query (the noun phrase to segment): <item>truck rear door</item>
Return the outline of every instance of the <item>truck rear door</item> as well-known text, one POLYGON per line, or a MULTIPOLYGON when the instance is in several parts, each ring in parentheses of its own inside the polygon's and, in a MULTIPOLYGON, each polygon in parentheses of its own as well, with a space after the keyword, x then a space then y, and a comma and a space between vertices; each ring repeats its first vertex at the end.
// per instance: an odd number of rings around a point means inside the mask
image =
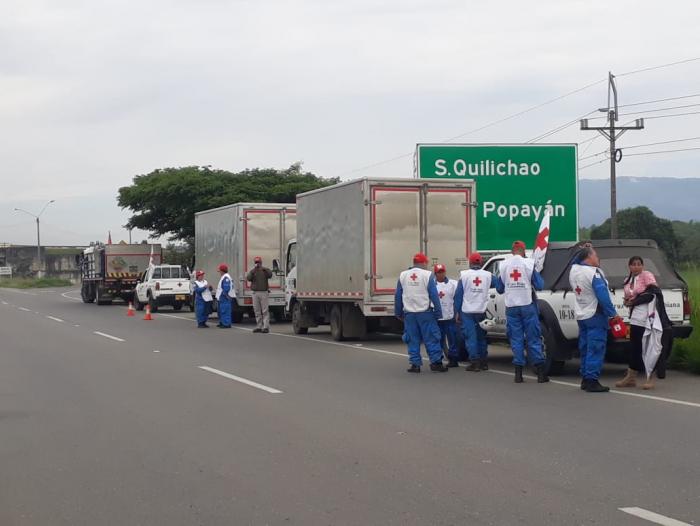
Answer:
POLYGON ((467 188, 428 188, 426 199, 426 243, 425 250, 432 263, 443 263, 446 267, 446 275, 452 279, 457 279, 460 271, 468 268, 468 258, 471 251, 472 238, 471 221, 471 190, 467 188))
MULTIPOLYGON (((283 251, 286 247, 288 241, 296 236, 296 216, 294 210, 261 210, 251 209, 244 212, 245 234, 245 254, 244 258, 245 264, 244 270, 246 274, 254 265, 254 258, 259 255, 263 260, 263 266, 272 269, 274 259, 283 266, 283 251)), ((274 274, 269 284, 272 291, 282 290, 283 278, 282 274, 274 274)), ((250 285, 247 281, 245 289, 249 289, 250 285)))

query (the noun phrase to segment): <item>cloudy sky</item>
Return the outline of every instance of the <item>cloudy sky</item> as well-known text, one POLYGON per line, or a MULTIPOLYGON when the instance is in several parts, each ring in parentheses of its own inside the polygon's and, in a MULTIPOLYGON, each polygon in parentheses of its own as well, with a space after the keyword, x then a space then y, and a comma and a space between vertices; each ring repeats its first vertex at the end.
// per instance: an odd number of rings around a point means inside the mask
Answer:
MULTIPOLYGON (((461 0, 292 0, 288 1, 220 0, 2 0, 0 10, 0 242, 35 243, 35 220, 13 210, 16 206, 37 213, 48 199, 56 200, 42 216, 42 242, 80 244, 112 234, 116 240, 128 236, 122 227, 129 215, 116 206, 116 190, 138 175, 166 166, 206 165, 234 171, 259 166, 283 168, 300 159, 313 173, 347 179, 366 175, 408 177, 412 172, 411 152, 417 142, 436 142, 464 134, 458 142, 525 142, 608 103, 604 82, 520 116, 473 133, 467 132, 606 78, 608 70, 618 74, 700 57, 696 25, 700 17, 700 4, 691 0, 671 2, 577 0, 480 2, 461 0)), ((700 94, 700 60, 618 77, 621 104, 700 94)), ((623 176, 699 177, 700 150, 660 155, 626 157, 619 169, 623 176)), ((700 136, 700 115, 648 120, 646 130, 625 135, 623 146, 700 136)), ((627 108, 626 112, 686 106, 639 116, 700 111, 700 96, 627 108)), ((545 139, 554 142, 582 142, 594 136, 573 125, 545 139)), ((603 138, 581 145, 580 157, 592 156, 605 148, 603 138)), ((604 178, 608 171, 605 162, 581 170, 580 177, 604 178)), ((700 140, 635 149, 639 152, 700 146, 700 140)), ((600 156, 583 159, 579 166, 605 159, 600 156)))

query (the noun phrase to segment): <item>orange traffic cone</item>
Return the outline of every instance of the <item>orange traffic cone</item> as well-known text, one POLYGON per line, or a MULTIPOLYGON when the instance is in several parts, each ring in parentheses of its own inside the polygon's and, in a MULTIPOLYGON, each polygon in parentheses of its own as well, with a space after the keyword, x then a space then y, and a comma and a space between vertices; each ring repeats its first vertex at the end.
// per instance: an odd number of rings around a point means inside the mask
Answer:
POLYGON ((129 317, 133 317, 135 316, 134 307, 132 302, 129 302, 127 316, 129 317))
POLYGON ((150 305, 147 304, 146 307, 146 311, 145 315, 143 319, 149 321, 153 320, 151 313, 151 310, 150 305))

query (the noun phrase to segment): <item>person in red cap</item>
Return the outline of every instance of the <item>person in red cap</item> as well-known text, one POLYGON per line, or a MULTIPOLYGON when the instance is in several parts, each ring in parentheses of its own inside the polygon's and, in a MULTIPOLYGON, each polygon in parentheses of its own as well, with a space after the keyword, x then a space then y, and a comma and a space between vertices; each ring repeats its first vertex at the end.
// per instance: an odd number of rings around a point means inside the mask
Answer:
POLYGON ((441 347, 445 350, 445 342, 447 345, 448 368, 459 366, 458 361, 458 356, 456 326, 454 312, 454 297, 457 286, 457 281, 449 279, 446 275, 446 268, 444 264, 435 264, 433 270, 435 275, 438 294, 440 298, 442 317, 437 321, 441 332, 441 347))
POLYGON ((195 278, 193 290, 195 297, 195 310, 198 328, 208 328, 207 322, 211 303, 213 299, 211 292, 212 288, 204 278, 205 274, 202 270, 197 270, 195 273, 195 278))
POLYGON ((262 258, 259 256, 254 256, 254 267, 246 274, 246 280, 251 283, 251 288, 253 292, 253 304, 256 321, 256 328, 252 331, 255 333, 269 333, 269 280, 273 275, 272 271, 262 265, 262 258))
POLYGON ((221 276, 218 286, 217 285, 216 297, 218 304, 219 323, 216 327, 223 328, 230 328, 232 320, 232 301, 236 296, 232 283, 231 277, 228 273, 228 266, 223 263, 219 265, 218 269, 221 276))
POLYGON ((424 253, 417 253, 413 258, 413 266, 401 273, 396 287, 395 300, 395 315, 404 322, 404 332, 403 339, 408 348, 410 367, 407 371, 411 373, 420 373, 422 362, 420 351, 421 343, 424 343, 430 359, 430 370, 436 372, 448 372, 442 361, 442 349, 440 343, 440 331, 437 321, 443 316, 435 279, 431 272, 427 270, 428 259, 424 253))
POLYGON ((515 241, 512 246, 512 257, 505 260, 501 266, 499 276, 494 281, 498 292, 505 295, 506 317, 506 325, 513 355, 513 362, 515 369, 515 383, 523 383, 523 368, 527 364, 525 356, 525 348, 527 344, 527 357, 536 370, 538 383, 544 383, 549 381, 545 365, 538 309, 533 290, 542 290, 544 282, 541 276, 534 268, 534 260, 525 257, 526 245, 521 241, 515 241))
POLYGON ((492 279, 492 273, 481 269, 483 265, 483 257, 477 252, 473 252, 469 258, 470 270, 461 271, 454 302, 460 320, 464 337, 469 355, 470 364, 466 367, 466 371, 477 372, 488 369, 486 331, 479 325, 485 319, 492 279))

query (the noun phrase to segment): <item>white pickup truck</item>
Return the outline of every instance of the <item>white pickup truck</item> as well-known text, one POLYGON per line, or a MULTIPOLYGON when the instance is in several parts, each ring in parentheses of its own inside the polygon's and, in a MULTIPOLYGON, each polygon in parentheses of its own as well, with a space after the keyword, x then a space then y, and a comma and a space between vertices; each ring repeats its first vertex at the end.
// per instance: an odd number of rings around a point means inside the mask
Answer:
POLYGON ((169 305, 179 312, 185 304, 193 311, 190 275, 186 269, 177 265, 163 265, 152 266, 141 275, 135 289, 134 298, 134 307, 138 310, 143 310, 144 306, 148 303, 152 312, 157 311, 160 306, 169 305))
MULTIPOLYGON (((630 310, 623 305, 623 281, 628 275, 628 259, 633 255, 641 256, 644 260, 645 268, 654 274, 663 293, 667 312, 673 324, 674 338, 688 338, 693 329, 690 323, 691 310, 689 301, 687 284, 668 262, 653 240, 605 240, 592 242, 601 259, 601 266, 609 282, 613 302, 620 316, 628 323, 630 310)), ((577 352, 578 327, 574 313, 574 297, 571 293, 569 282, 570 263, 579 247, 566 243, 552 243, 548 250, 542 275, 545 283, 544 290, 537 293, 544 346, 550 373, 556 374, 562 371, 565 361, 572 358, 577 352)), ((504 297, 493 288, 490 292, 488 310, 493 316, 495 323, 488 331, 490 339, 506 339, 506 321, 504 297)), ((509 255, 498 255, 489 259, 484 266, 485 270, 498 274, 500 265, 509 255)), ((629 344, 629 339, 611 340, 608 346, 609 355, 625 349, 629 344)))

